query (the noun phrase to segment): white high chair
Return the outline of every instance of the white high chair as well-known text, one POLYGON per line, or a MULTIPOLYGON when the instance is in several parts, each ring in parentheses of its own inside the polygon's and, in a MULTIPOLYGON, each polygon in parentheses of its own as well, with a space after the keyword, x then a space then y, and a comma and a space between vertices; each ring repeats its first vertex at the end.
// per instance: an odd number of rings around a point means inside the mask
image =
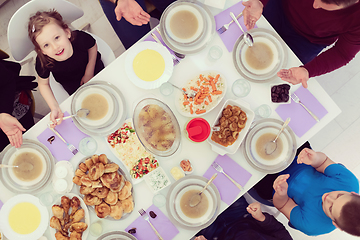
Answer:
MULTIPOLYGON (((28 36, 28 24, 30 17, 38 11, 48 11, 51 9, 55 9, 62 15, 64 22, 70 26, 71 22, 83 16, 84 13, 82 9, 71 3, 65 0, 31 0, 16 11, 10 20, 8 27, 8 41, 11 53, 16 61, 22 61, 30 52, 34 51, 34 46, 28 36)), ((115 59, 114 53, 106 42, 94 34, 87 32, 95 38, 98 48, 98 50, 101 54, 101 59, 106 67, 108 65, 115 59)), ((49 82, 55 97, 59 104, 69 97, 68 93, 64 89, 60 83, 56 82, 51 73, 49 82)))

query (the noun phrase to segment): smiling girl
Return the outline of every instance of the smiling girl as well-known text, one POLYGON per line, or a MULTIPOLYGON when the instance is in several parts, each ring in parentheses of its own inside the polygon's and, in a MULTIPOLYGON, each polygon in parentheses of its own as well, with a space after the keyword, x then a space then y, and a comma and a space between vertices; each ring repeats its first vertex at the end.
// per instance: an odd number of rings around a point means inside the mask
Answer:
MULTIPOLYGON (((56 10, 38 12, 29 19, 28 30, 29 37, 34 45, 37 54, 36 63, 36 71, 39 76, 38 81, 39 88, 41 93, 51 110, 50 118, 56 126, 56 118, 63 119, 63 114, 56 100, 49 84, 50 71, 57 82, 59 82, 70 95, 76 91, 79 86, 87 82, 95 75, 102 70, 104 66, 101 60, 101 56, 97 49, 97 45, 95 39, 88 34, 82 31, 71 31, 68 26, 64 22, 61 15, 56 10)), ((60 120, 57 124, 61 124, 60 120)))

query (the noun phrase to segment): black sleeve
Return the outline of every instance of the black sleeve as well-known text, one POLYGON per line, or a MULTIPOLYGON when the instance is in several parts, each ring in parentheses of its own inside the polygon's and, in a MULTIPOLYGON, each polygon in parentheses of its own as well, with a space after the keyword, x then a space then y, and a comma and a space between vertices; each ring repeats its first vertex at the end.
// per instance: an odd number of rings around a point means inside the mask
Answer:
POLYGON ((45 79, 49 77, 50 75, 50 70, 47 68, 43 68, 41 65, 40 61, 38 57, 36 57, 36 61, 35 68, 37 73, 40 77, 45 79))
POLYGON ((265 218, 264 222, 256 221, 259 226, 269 235, 279 240, 292 240, 292 238, 289 233, 283 225, 283 224, 276 220, 272 215, 265 213, 264 212, 265 218))
POLYGON ((77 30, 76 29, 73 33, 74 35, 74 39, 72 43, 72 44, 81 49, 87 50, 91 48, 95 45, 96 41, 91 35, 83 31, 77 30))
POLYGON ((5 67, 3 60, 1 60, 0 63, 0 103, 1 101, 0 108, 0 113, 5 113, 12 114, 16 85, 16 79, 17 75, 16 74, 5 67))

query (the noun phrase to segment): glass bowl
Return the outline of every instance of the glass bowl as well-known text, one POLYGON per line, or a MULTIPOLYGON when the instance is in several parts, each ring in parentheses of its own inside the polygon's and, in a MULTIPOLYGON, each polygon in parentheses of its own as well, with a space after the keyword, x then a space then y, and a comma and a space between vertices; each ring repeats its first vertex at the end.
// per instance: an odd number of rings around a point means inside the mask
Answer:
POLYGON ((260 136, 267 133, 277 134, 283 125, 282 121, 275 119, 268 118, 257 121, 254 126, 250 130, 247 135, 245 139, 245 144, 243 144, 245 158, 254 168, 262 172, 270 174, 279 172, 283 170, 289 166, 293 160, 296 154, 297 146, 295 136, 291 128, 287 126, 279 137, 278 142, 280 138, 282 143, 283 149, 279 156, 271 160, 267 160, 259 155, 256 149, 256 143, 260 136))
POLYGON ((213 16, 207 7, 203 4, 198 1, 178 0, 168 6, 164 11, 161 17, 160 22, 160 29, 161 35, 165 44, 171 49, 176 52, 184 54, 191 54, 196 53, 204 49, 208 44, 211 40, 215 33, 215 21, 213 16), (169 24, 172 16, 177 12, 183 10, 191 10, 197 17, 199 24, 200 28, 193 38, 189 38, 188 41, 178 38, 172 34, 169 24))
POLYGON ((109 109, 106 115, 102 118, 98 120, 91 120, 87 118, 73 118, 74 124, 83 132, 90 135, 94 135, 103 136, 108 134, 116 130, 120 124, 125 120, 126 110, 125 100, 122 94, 118 88, 112 84, 107 82, 101 81, 90 81, 90 82, 82 86, 75 92, 71 102, 71 115, 76 114, 77 110, 81 108, 82 101, 91 94, 95 93, 100 94, 105 97, 109 105, 109 109))
POLYGON ((49 150, 41 143, 33 140, 24 139, 22 144, 20 148, 15 148, 9 144, 0 154, 0 163, 7 165, 12 165, 16 155, 21 152, 26 151, 26 149, 31 149, 31 151, 38 153, 44 165, 43 171, 38 178, 30 182, 23 181, 15 177, 14 173, 12 168, 1 168, 0 179, 3 184, 7 188, 12 192, 19 193, 28 193, 33 194, 38 192, 45 188, 51 182, 51 178, 55 168, 55 162, 53 157, 49 150))
POLYGON ((153 98, 145 98, 138 103, 135 108, 133 115, 133 125, 136 133, 140 141, 146 150, 157 156, 163 157, 167 157, 172 155, 176 152, 180 145, 181 137, 180 127, 178 122, 175 116, 169 107, 164 103, 157 99, 153 98), (171 130, 175 133, 174 140, 170 147, 160 151, 159 147, 155 147, 153 143, 158 143, 162 138, 161 134, 164 134, 164 132, 158 130, 163 129, 169 122, 169 120, 172 124, 171 130), (167 113, 170 118, 164 117, 164 115, 160 115, 153 111, 154 116, 146 115, 151 117, 148 122, 152 122, 152 126, 148 126, 148 124, 143 125, 142 121, 147 120, 139 115, 143 111, 141 110, 149 105, 154 105, 158 106, 167 113), (153 129, 155 120, 159 123, 161 119, 161 124, 157 126, 155 130, 159 131, 160 137, 155 139, 153 129))
POLYGON ((254 43, 259 42, 265 43, 272 50, 274 59, 271 64, 267 67, 263 69, 259 70, 255 69, 249 65, 245 59, 245 54, 249 47, 243 40, 243 35, 241 35, 234 45, 233 56, 233 60, 235 67, 241 76, 253 82, 262 83, 271 81, 277 78, 277 72, 286 66, 287 62, 287 52, 285 48, 286 44, 284 43, 282 39, 273 32, 269 30, 261 28, 258 28, 247 31, 252 35, 254 39, 254 43))
POLYGON ((130 234, 126 232, 120 231, 111 231, 113 232, 108 232, 100 236, 97 240, 112 240, 116 239, 121 240, 137 240, 137 238, 130 234))
POLYGON ((205 228, 211 224, 216 218, 219 212, 221 201, 220 195, 216 187, 212 182, 204 192, 209 200, 209 207, 207 212, 202 217, 198 218, 191 218, 187 217, 182 213, 179 202, 182 196, 186 191, 194 189, 201 191, 200 190, 204 187, 209 180, 201 176, 185 176, 171 185, 167 195, 166 207, 169 217, 172 222, 176 222, 186 229, 201 229, 205 228))

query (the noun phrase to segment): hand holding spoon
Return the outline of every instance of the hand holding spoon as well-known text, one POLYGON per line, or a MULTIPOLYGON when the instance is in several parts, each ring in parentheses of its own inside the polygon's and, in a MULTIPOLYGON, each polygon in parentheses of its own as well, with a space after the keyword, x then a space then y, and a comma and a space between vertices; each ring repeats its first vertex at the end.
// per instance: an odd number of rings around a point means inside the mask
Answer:
POLYGON ((212 182, 217 176, 217 173, 215 173, 211 178, 200 192, 193 195, 190 200, 190 207, 194 207, 198 205, 201 201, 201 195, 205 190, 212 182))
POLYGON ((234 14, 231 11, 230 14, 231 17, 241 30, 243 32, 244 36, 244 40, 247 45, 251 47, 253 46, 254 41, 252 35, 251 35, 246 31, 244 31, 234 14))
MULTIPOLYGON (((76 114, 64 117, 63 120, 64 120, 77 116, 75 117, 83 118, 87 117, 89 115, 90 111, 90 110, 83 108, 79 109, 76 113, 76 114)), ((57 121, 61 120, 59 119, 59 118, 55 120, 57 121)), ((51 120, 49 123, 50 124, 52 124, 51 120)))
POLYGON ((276 149, 277 147, 277 140, 280 135, 288 124, 290 122, 291 118, 287 118, 277 135, 274 140, 267 143, 266 142, 265 149, 265 153, 268 155, 272 154, 276 149))

